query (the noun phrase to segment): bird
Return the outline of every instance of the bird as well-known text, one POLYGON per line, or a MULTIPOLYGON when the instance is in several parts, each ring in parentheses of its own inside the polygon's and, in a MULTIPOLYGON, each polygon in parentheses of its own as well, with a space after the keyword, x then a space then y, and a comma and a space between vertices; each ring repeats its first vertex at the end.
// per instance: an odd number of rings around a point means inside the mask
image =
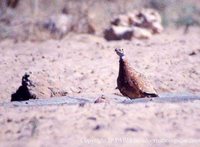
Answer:
POLYGON ((127 58, 126 60, 125 54, 123 49, 116 48, 115 51, 116 53, 119 57, 119 72, 117 80, 117 88, 121 93, 123 95, 131 99, 139 98, 143 98, 148 97, 148 98, 155 97, 159 97, 156 91, 146 78, 145 76, 138 72, 129 65, 127 58))

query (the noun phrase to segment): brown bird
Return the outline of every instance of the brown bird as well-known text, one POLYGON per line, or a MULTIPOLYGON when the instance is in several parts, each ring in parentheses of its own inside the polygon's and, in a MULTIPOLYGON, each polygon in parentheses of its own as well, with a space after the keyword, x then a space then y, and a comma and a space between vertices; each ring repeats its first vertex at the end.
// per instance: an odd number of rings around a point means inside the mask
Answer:
POLYGON ((117 87, 121 93, 125 96, 130 98, 131 99, 137 98, 152 97, 158 97, 158 95, 154 88, 152 86, 146 79, 143 75, 137 72, 137 71, 130 67, 130 66, 125 56, 123 49, 115 49, 116 54, 120 57, 119 64, 119 74, 117 80, 117 87))

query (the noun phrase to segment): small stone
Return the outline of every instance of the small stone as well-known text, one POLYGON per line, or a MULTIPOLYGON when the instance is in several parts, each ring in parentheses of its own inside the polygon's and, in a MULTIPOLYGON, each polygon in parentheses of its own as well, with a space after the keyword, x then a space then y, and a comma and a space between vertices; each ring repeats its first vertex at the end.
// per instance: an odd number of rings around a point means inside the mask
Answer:
POLYGON ((85 103, 81 103, 80 102, 79 107, 84 107, 85 105, 85 103))
POLYGON ((94 103, 109 103, 110 102, 103 94, 102 96, 95 100, 94 103))
POLYGON ((191 56, 192 56, 196 55, 196 51, 195 53, 194 51, 189 54, 191 56))
POLYGON ((7 121, 8 123, 13 121, 11 120, 13 119, 8 118, 7 121))
POLYGON ((96 121, 96 117, 88 117, 87 119, 89 120, 93 120, 96 121))
POLYGON ((95 130, 99 130, 103 128, 103 126, 101 125, 97 125, 92 129, 95 130))
POLYGON ((125 132, 130 132, 128 131, 133 132, 137 132, 143 130, 140 128, 127 128, 126 127, 125 132))

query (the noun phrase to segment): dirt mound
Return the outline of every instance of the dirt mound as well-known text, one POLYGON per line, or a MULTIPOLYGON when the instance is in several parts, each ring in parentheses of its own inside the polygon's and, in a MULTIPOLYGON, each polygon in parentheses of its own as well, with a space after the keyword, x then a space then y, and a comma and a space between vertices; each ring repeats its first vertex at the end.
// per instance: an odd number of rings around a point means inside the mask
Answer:
POLYGON ((16 92, 11 95, 11 101, 20 101, 32 99, 41 98, 47 98, 59 96, 64 96, 68 93, 66 91, 62 90, 61 84, 60 86, 59 83, 55 82, 52 82, 49 78, 48 80, 48 75, 49 74, 45 75, 41 73, 32 73, 28 74, 26 72, 22 78, 22 83, 19 87, 16 92))

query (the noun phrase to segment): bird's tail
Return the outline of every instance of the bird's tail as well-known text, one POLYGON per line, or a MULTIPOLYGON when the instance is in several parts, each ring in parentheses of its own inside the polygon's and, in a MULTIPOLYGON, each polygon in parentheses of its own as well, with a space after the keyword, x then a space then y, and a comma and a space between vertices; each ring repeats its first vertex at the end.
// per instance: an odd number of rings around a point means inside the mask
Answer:
POLYGON ((159 97, 159 95, 154 93, 144 93, 145 97, 150 97, 148 98, 153 97, 159 97))

